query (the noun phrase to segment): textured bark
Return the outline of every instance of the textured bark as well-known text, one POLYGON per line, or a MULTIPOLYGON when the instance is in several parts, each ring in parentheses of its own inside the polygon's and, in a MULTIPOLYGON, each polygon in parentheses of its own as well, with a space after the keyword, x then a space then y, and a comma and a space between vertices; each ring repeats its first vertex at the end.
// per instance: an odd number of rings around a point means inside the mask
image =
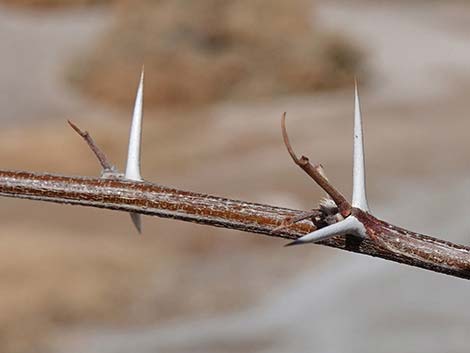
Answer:
MULTIPOLYGON (((24 172, 0 171, 0 196, 29 199, 118 210, 174 219, 290 239, 295 239, 315 229, 311 221, 306 220, 273 233, 274 229, 282 224, 286 218, 302 216, 306 211, 295 210, 229 199, 174 189, 146 182, 132 182, 119 179, 86 178, 24 172)), ((470 248, 416 233, 397 227, 364 213, 362 221, 367 224, 371 239, 361 240, 351 237, 335 237, 319 244, 377 257, 458 277, 470 279, 470 248)))

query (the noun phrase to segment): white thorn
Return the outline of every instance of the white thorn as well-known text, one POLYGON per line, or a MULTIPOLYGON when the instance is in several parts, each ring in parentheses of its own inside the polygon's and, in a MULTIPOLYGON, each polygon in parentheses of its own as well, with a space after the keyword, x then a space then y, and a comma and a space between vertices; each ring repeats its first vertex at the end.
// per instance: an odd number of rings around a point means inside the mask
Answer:
POLYGON ((133 223, 139 234, 143 233, 142 232, 142 226, 141 215, 136 213, 130 213, 131 219, 133 223))
POLYGON ((362 223, 354 216, 349 216, 349 217, 341 221, 325 227, 314 231, 286 245, 296 245, 305 243, 316 242, 330 238, 334 236, 340 235, 344 235, 348 234, 357 236, 363 239, 366 235, 366 230, 362 223))
MULTIPOLYGON (((125 174, 125 178, 131 180, 138 181, 142 180, 140 169, 141 157, 141 142, 142 130, 143 108, 143 95, 144 73, 144 69, 142 68, 140 79, 135 102, 129 137, 128 152, 125 174)), ((141 214, 131 213, 130 214, 132 221, 139 233, 141 233, 141 214)))
POLYGON ((355 81, 355 101, 354 124, 354 141, 353 164, 353 183, 352 206, 360 209, 364 211, 369 211, 366 193, 366 183, 365 168, 364 147, 362 121, 357 83, 355 81))
POLYGON ((144 72, 143 68, 142 71, 136 97, 130 131, 129 137, 128 152, 125 176, 126 179, 138 181, 142 181, 140 170, 140 159, 142 127, 143 109, 143 94, 144 72))

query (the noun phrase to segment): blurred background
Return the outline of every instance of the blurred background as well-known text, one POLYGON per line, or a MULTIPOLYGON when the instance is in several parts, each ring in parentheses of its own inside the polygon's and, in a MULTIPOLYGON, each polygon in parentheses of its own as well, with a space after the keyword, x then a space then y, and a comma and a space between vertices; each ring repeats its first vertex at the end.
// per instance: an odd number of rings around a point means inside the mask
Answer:
MULTIPOLYGON (((143 175, 147 180, 182 189, 300 209, 314 208, 323 194, 290 160, 280 139, 280 114, 288 111, 288 128, 296 150, 323 164, 332 183, 349 196, 351 191, 353 91, 354 75, 359 79, 366 140, 369 203, 376 216, 406 228, 464 244, 469 244, 470 150, 470 5, 469 1, 211 0, 0 0, 0 104, 1 108, 0 153, 1 168, 93 176, 99 175, 100 167, 84 143, 65 123, 68 118, 90 132, 115 164, 123 170, 130 117, 141 66, 145 63, 145 119, 143 137, 143 175)), ((466 281, 318 246, 283 248, 284 240, 148 217, 144 218, 144 235, 137 236, 128 215, 110 211, 1 198, 0 295, 0 352, 26 352, 359 352, 468 352, 470 321, 467 299, 470 288, 466 281)))

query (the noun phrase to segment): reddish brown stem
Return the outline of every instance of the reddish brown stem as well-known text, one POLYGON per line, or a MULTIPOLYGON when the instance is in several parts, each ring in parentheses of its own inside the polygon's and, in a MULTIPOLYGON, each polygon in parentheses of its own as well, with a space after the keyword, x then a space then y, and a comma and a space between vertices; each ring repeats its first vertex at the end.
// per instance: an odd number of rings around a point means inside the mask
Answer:
MULTIPOLYGON (((62 176, 24 172, 0 171, 0 196, 4 196, 110 209, 176 219, 219 227, 269 235, 289 239, 295 239, 315 229, 311 222, 306 221, 298 223, 277 233, 272 232, 283 220, 304 215, 305 211, 295 210, 223 198, 174 189, 146 182, 135 182, 117 179, 90 178, 62 176)), ((470 248, 405 230, 379 220, 366 213, 359 213, 358 217, 376 237, 382 239, 387 245, 368 239, 357 242, 348 241, 348 237, 339 236, 320 242, 320 244, 377 257, 463 278, 470 279, 470 248)))
POLYGON ((351 204, 346 199, 327 179, 323 173, 322 165, 318 164, 312 165, 307 157, 303 156, 299 159, 295 153, 290 143, 285 124, 286 117, 286 113, 284 113, 281 119, 281 126, 284 143, 293 161, 313 179, 332 199, 338 207, 341 214, 345 217, 349 216, 351 212, 351 204))
POLYGON ((114 167, 108 160, 106 156, 103 151, 99 148, 91 136, 87 131, 83 131, 75 124, 69 120, 68 121, 69 125, 83 138, 97 158, 102 167, 105 172, 110 172, 115 171, 114 167))

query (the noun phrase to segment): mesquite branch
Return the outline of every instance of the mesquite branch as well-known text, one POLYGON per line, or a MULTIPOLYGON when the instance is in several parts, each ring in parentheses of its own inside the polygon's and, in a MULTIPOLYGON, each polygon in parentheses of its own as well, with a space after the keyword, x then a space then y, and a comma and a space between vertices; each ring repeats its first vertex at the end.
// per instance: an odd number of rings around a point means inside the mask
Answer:
POLYGON ((463 278, 470 279, 470 248, 430 237, 403 229, 378 219, 369 210, 365 190, 365 170, 362 125, 357 88, 355 90, 354 164, 353 169, 353 200, 350 204, 344 197, 326 178, 320 164, 312 165, 306 156, 298 158, 291 146, 285 127, 285 113, 281 120, 284 143, 293 161, 309 175, 334 201, 335 207, 323 205, 321 209, 306 212, 228 199, 170 188, 142 181, 140 170, 140 145, 142 130, 143 76, 142 72, 138 88, 130 132, 126 170, 124 174, 118 173, 88 133, 81 130, 73 123, 69 122, 72 128, 84 139, 99 161, 103 169, 102 178, 86 178, 22 172, 0 171, 0 196, 12 197, 103 208, 130 212, 133 221, 140 233, 140 214, 170 218, 197 223, 296 240, 288 245, 318 242, 325 245, 381 258, 463 278))
MULTIPOLYGON (((67 204, 96 207, 175 219, 197 223, 290 239, 295 239, 315 229, 312 223, 306 220, 275 232, 272 231, 281 225, 286 218, 294 218, 303 216, 305 211, 295 210, 228 199, 174 189, 146 182, 134 182, 118 179, 88 178, 6 171, 0 171, 0 196, 14 197, 67 204)), ((381 258, 463 278, 470 279, 470 248, 411 232, 403 231, 387 223, 378 220, 374 227, 382 227, 396 231, 391 239, 383 239, 390 244, 399 244, 399 251, 367 239, 360 241, 351 237, 339 236, 320 242, 324 245, 381 258)))

